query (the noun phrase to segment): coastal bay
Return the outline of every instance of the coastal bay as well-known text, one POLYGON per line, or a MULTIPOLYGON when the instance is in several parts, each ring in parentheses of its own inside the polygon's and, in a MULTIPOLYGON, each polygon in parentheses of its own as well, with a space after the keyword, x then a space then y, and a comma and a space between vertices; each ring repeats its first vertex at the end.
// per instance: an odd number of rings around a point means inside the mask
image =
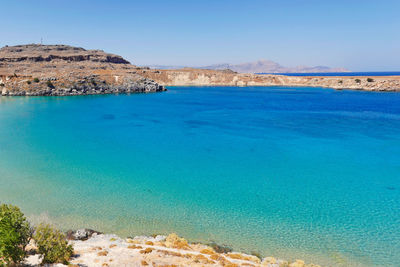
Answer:
POLYGON ((400 1, 288 1, 207 1, 82 1, 21 0, 2 2, 0 53, 0 266, 57 267, 400 267, 400 55, 399 51, 400 1))
POLYGON ((2 200, 18 204, 33 221, 46 219, 66 230, 86 227, 123 236, 177 233, 191 241, 214 242, 228 245, 238 251, 255 252, 290 260, 298 258, 321 265, 364 266, 395 266, 399 261, 399 211, 396 204, 399 200, 397 175, 398 171, 400 94, 353 91, 340 91, 318 88, 263 87, 168 87, 168 91, 158 94, 51 97, 2 97, 0 119, 0 193, 2 200))

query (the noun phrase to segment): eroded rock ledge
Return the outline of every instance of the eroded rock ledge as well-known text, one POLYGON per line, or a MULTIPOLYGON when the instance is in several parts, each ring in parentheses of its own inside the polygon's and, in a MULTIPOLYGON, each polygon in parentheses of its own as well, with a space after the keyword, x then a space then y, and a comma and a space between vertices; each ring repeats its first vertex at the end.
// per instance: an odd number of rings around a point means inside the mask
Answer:
MULTIPOLYGON (((133 238, 123 239, 115 235, 102 234, 91 230, 82 229, 70 234, 71 241, 70 242, 73 246, 75 255, 71 260, 70 266, 136 266, 212 266, 239 267, 239 266, 268 267, 319 267, 318 265, 308 264, 301 260, 297 260, 290 262, 272 257, 261 257, 257 255, 251 255, 238 252, 233 252, 229 249, 216 245, 212 246, 196 243, 188 243, 185 239, 180 237, 173 233, 167 236, 158 235, 153 237, 143 236, 137 236, 133 238)), ((29 246, 31 256, 24 262, 29 266, 39 266, 41 261, 40 255, 36 254, 34 243, 29 246)), ((61 263, 56 266, 64 266, 61 263)))
POLYGON ((12 96, 19 95, 36 96, 43 95, 54 96, 77 95, 100 94, 129 93, 142 93, 164 91, 165 88, 152 80, 138 73, 141 69, 129 63, 128 61, 117 55, 106 53, 100 50, 86 50, 82 48, 63 45, 42 45, 32 44, 30 45, 25 45, 6 47, 0 48, 0 93, 4 96, 12 96))

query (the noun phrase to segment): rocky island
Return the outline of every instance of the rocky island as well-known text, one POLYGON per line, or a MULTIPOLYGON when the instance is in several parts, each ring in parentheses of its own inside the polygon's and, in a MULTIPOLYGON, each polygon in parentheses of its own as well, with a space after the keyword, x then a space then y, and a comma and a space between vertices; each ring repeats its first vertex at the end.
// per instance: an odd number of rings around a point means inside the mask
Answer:
POLYGON ((138 68, 126 60, 117 55, 106 53, 101 50, 87 50, 82 48, 63 45, 43 45, 32 44, 28 45, 7 46, 0 49, 0 91, 2 96, 23 95, 51 95, 55 96, 100 94, 123 93, 156 92, 165 90, 164 87, 150 79, 138 74, 138 68))

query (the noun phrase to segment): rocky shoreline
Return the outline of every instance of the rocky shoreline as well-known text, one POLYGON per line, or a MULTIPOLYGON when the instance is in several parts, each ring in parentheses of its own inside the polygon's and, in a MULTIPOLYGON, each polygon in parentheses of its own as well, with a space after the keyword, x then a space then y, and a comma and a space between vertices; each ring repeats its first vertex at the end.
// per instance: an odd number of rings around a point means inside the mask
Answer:
POLYGON ((165 86, 285 86, 308 87, 321 87, 342 90, 346 89, 372 91, 400 91, 400 76, 375 76, 371 77, 335 76, 322 76, 318 77, 308 76, 265 75, 238 73, 231 70, 220 70, 194 69, 190 68, 161 70, 137 67, 120 56, 107 53, 101 50, 86 50, 82 48, 63 45, 45 45, 29 44, 31 45, 7 46, 0 49, 0 96, 55 96, 142 93, 166 91, 165 86))
MULTIPOLYGON (((301 260, 297 260, 290 262, 272 257, 263 257, 238 252, 234 252, 228 248, 214 244, 210 245, 206 245, 198 243, 190 243, 184 239, 173 233, 167 236, 160 235, 152 236, 139 236, 124 239, 112 234, 104 234, 88 229, 82 229, 75 231, 69 231, 67 234, 70 243, 74 249, 74 255, 70 262, 70 266, 99 266, 103 267, 112 266, 208 266, 217 266, 236 267, 240 266, 269 267, 317 267, 320 265, 306 264, 301 260)), ((30 255, 24 262, 25 266, 40 266, 41 262, 41 256, 36 252, 35 244, 31 242, 27 249, 30 255)), ((67 266, 62 264, 52 265, 55 266, 67 266)))
MULTIPOLYGON (((111 94, 121 94, 142 93, 159 92, 167 90, 164 87, 149 79, 128 80, 119 85, 109 84, 103 80, 98 79, 98 77, 92 77, 82 77, 79 81, 75 82, 69 86, 65 86, 65 84, 58 86, 58 85, 53 78, 53 82, 49 79, 41 79, 35 87, 28 90, 21 89, 21 86, 18 86, 18 83, 14 84, 9 83, 7 88, 0 89, 1 91, 1 96, 65 96, 88 95, 111 94), (8 89, 11 85, 12 90, 8 89)), ((21 82, 27 82, 30 80, 26 79, 21 82)))
POLYGON ((186 69, 168 70, 140 70, 138 73, 165 86, 276 86, 311 87, 317 87, 332 88, 338 90, 344 90, 348 89, 353 90, 375 91, 386 92, 396 92, 400 91, 400 76, 373 76, 369 77, 361 76, 296 76, 274 75, 246 74, 234 72, 230 70, 225 70, 221 71, 215 70, 196 69, 184 68, 186 69))

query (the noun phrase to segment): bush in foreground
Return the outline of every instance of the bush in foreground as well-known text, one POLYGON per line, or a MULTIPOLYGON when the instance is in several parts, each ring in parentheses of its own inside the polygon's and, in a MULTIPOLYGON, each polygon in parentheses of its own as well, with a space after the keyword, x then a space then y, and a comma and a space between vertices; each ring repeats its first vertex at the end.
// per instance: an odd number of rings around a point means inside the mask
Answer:
POLYGON ((51 263, 59 263, 68 264, 69 259, 73 254, 73 246, 69 245, 65 235, 60 231, 54 228, 47 224, 40 224, 35 230, 33 238, 36 242, 38 248, 38 252, 43 255, 43 260, 42 264, 51 263))
POLYGON ((0 266, 8 266, 12 264, 17 264, 24 259, 26 255, 25 248, 29 242, 31 235, 31 229, 29 223, 24 215, 18 207, 12 205, 2 204, 0 206, 0 266))

